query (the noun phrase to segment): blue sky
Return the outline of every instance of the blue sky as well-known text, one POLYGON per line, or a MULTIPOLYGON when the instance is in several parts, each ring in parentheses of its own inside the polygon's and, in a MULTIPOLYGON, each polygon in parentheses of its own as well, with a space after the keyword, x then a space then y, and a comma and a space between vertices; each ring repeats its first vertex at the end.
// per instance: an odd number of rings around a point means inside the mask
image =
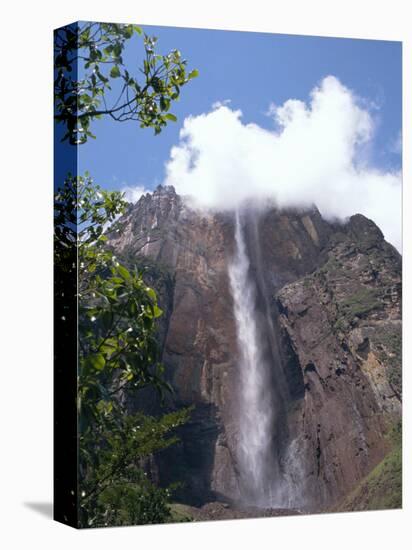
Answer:
MULTIPOLYGON (((143 185, 149 189, 164 181, 164 166, 169 156, 171 147, 179 142, 179 131, 186 116, 210 112, 213 103, 229 99, 231 109, 241 109, 244 123, 253 122, 264 128, 273 129, 273 121, 266 114, 270 103, 281 104, 290 98, 308 101, 310 91, 327 75, 334 75, 357 95, 365 100, 376 124, 373 144, 369 151, 370 162, 377 168, 398 169, 401 164, 401 157, 395 146, 401 131, 401 42, 325 38, 261 33, 206 30, 145 26, 145 33, 159 37, 157 50, 163 54, 176 47, 189 62, 189 68, 197 68, 201 75, 183 88, 180 99, 171 110, 178 118, 178 123, 172 123, 156 138, 150 129, 141 129, 135 122, 117 123, 108 118, 94 123, 97 140, 91 140, 79 148, 79 172, 89 170, 98 184, 111 189, 120 189, 126 186, 143 185)), ((125 63, 133 69, 142 52, 141 38, 136 37, 130 43, 124 56, 125 63)))

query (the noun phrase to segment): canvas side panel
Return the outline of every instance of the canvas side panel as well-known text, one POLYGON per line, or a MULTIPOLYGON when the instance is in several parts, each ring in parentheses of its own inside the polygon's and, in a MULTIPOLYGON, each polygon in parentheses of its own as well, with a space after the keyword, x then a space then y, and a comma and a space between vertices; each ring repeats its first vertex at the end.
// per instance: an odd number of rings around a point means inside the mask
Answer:
POLYGON ((65 57, 65 45, 69 40, 77 42, 78 23, 73 24, 54 30, 54 92, 55 96, 54 119, 54 309, 54 519, 74 527, 78 527, 78 454, 77 403, 77 244, 77 146, 64 139, 67 126, 57 119, 61 112, 56 96, 66 93, 65 102, 71 95, 74 100, 72 108, 76 109, 74 90, 66 89, 62 83, 66 76, 71 81, 77 81, 77 60, 71 61, 69 75, 65 57))

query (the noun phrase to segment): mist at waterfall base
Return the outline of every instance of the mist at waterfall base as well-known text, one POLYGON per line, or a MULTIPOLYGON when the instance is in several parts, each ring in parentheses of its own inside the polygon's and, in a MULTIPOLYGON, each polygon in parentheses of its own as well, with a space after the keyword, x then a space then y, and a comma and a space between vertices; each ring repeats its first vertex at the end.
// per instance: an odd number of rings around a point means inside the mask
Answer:
POLYGON ((230 290, 232 295, 237 336, 240 385, 238 419, 238 436, 237 455, 239 474, 239 484, 243 504, 261 507, 284 508, 302 502, 302 495, 297 495, 289 472, 281 472, 278 449, 275 444, 276 430, 281 429, 282 409, 287 391, 278 352, 274 326, 272 320, 261 260, 258 233, 258 212, 237 210, 235 214, 235 253, 228 267, 230 290), (246 227, 249 231, 249 248, 246 243, 246 227), (254 276, 251 276, 252 260, 254 276))
MULTIPOLYGON (((247 200, 270 200, 280 208, 307 208, 315 205, 326 220, 343 220, 357 212, 373 220, 381 229, 386 239, 401 250, 401 171, 396 169, 377 167, 374 163, 374 136, 378 129, 379 117, 378 107, 372 102, 358 97, 334 76, 327 76, 313 89, 307 102, 291 98, 279 106, 271 105, 267 113, 273 122, 273 129, 266 129, 254 123, 242 123, 242 111, 230 108, 230 102, 216 103, 210 112, 186 118, 180 133, 180 141, 171 151, 167 164, 164 184, 173 185, 179 194, 190 198, 192 206, 216 211, 235 210, 247 200)), ((401 157, 401 133, 395 143, 388 144, 399 164, 401 157)))

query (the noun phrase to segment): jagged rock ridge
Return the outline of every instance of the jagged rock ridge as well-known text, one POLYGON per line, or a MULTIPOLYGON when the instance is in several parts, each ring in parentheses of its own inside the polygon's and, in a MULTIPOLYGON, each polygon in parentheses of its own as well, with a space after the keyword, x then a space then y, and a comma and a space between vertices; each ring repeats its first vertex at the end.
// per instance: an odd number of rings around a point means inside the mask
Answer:
MULTIPOLYGON (((325 509, 342 499, 385 456, 389 445, 386 435, 401 416, 401 256, 386 242, 375 224, 361 215, 355 215, 344 225, 327 223, 315 208, 302 212, 271 209, 260 212, 250 209, 245 228, 252 277, 260 278, 261 300, 269 305, 276 343, 276 368, 280 368, 285 384, 273 434, 273 447, 281 472, 289 481, 291 493, 285 505, 310 510, 325 509)), ((147 266, 150 282, 157 288, 164 315, 159 337, 166 373, 176 391, 171 406, 195 405, 191 421, 181 432, 182 442, 158 459, 159 476, 164 483, 181 478, 186 483, 180 497, 192 505, 218 499, 237 501, 241 498, 236 451, 238 425, 237 402, 239 387, 236 334, 228 275, 228 263, 234 254, 234 216, 230 213, 207 213, 192 210, 172 187, 159 187, 153 193, 144 196, 122 217, 123 231, 111 236, 110 243, 127 263, 147 266)), ((148 410, 156 408, 155 400, 149 395, 143 404, 148 410)))

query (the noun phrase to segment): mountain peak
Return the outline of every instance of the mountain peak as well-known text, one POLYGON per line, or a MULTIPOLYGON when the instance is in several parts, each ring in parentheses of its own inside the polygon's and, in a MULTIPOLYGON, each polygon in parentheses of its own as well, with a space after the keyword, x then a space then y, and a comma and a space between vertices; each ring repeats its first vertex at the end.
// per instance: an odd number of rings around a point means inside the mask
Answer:
POLYGON ((169 196, 176 195, 176 191, 173 185, 165 185, 159 184, 155 189, 153 193, 153 195, 165 195, 169 196))
POLYGON ((361 214, 356 214, 351 216, 347 225, 348 230, 355 242, 356 242, 365 250, 378 245, 384 241, 384 237, 381 230, 379 228, 372 220, 361 214))

